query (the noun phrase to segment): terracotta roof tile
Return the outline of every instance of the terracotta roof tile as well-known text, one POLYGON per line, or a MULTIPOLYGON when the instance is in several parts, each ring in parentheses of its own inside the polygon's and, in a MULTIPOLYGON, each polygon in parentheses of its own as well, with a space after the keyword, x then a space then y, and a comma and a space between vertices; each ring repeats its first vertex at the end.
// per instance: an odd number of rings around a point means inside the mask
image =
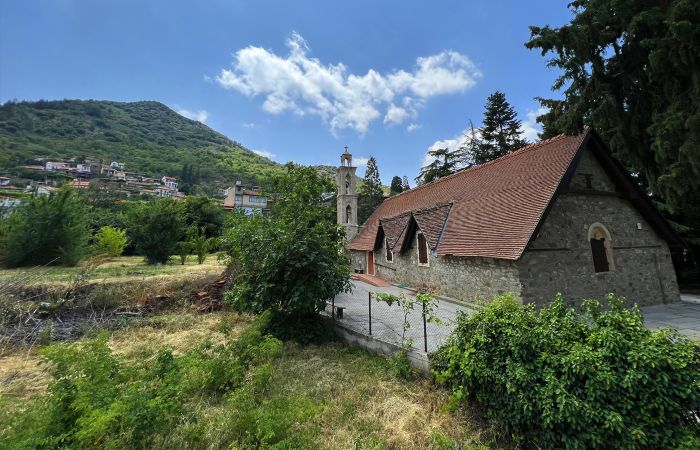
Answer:
POLYGON ((380 221, 382 229, 389 243, 390 248, 394 248, 401 235, 402 235, 411 218, 410 212, 393 217, 381 219, 380 221))
POLYGON ((437 206, 413 211, 413 216, 421 231, 426 238, 428 244, 431 249, 435 249, 442 234, 445 228, 445 224, 452 205, 450 204, 445 204, 437 206))
POLYGON ((384 201, 365 223, 361 232, 349 243, 349 248, 355 250, 371 250, 374 245, 380 221, 411 212, 428 239, 433 250, 437 246, 437 255, 478 256, 515 260, 520 257, 545 210, 586 136, 585 132, 576 136, 559 136, 527 146, 496 160, 470 168, 399 194, 384 201), (419 211, 430 207, 436 211, 426 214, 419 211), (452 203, 451 208, 445 208, 446 203, 452 203))

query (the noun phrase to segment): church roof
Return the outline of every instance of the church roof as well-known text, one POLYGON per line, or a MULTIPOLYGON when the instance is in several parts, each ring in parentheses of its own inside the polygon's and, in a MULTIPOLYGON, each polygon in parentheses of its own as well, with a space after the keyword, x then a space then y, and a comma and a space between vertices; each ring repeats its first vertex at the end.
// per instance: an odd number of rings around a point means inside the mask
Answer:
POLYGON ((477 256, 515 260, 520 257, 544 214, 565 174, 589 132, 574 136, 562 135, 527 146, 493 161, 464 170, 399 194, 384 201, 365 223, 361 232, 349 243, 349 248, 355 250, 373 250, 380 227, 390 242, 390 246, 402 245, 407 234, 411 216, 425 236, 430 246, 438 255, 477 256))
POLYGON ((612 157, 609 150, 595 132, 588 130, 573 136, 562 135, 530 145, 490 162, 469 168, 393 196, 383 202, 365 222, 361 232, 348 244, 351 250, 374 250, 381 235, 386 237, 392 249, 402 251, 405 247, 407 238, 417 229, 423 233, 430 247, 439 256, 474 256, 513 260, 519 259, 546 216, 549 208, 558 193, 567 186, 584 148, 590 148, 616 185, 616 189, 635 207, 672 249, 688 248, 661 215, 647 196, 630 177, 620 163, 612 157))

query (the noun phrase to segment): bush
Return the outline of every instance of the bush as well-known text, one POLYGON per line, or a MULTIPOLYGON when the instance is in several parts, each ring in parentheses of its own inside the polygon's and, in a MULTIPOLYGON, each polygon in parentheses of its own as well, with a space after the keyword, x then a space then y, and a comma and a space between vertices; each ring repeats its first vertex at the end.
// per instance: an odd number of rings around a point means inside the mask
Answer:
POLYGON ((226 301, 236 309, 258 313, 267 310, 274 310, 286 314, 303 316, 316 314, 324 308, 327 301, 342 291, 349 289, 350 266, 345 247, 344 229, 335 223, 331 208, 325 204, 324 192, 332 191, 333 185, 329 179, 322 178, 315 169, 288 164, 286 173, 274 179, 274 191, 280 193, 275 200, 275 207, 270 216, 255 215, 251 217, 236 214, 233 220, 233 226, 224 237, 223 245, 228 255, 228 263, 234 266, 237 274, 235 287, 226 294, 226 301))
POLYGON ((471 400, 484 409, 489 417, 497 420, 506 431, 544 448, 599 448, 613 445, 620 448, 675 448, 694 439, 692 433, 697 431, 697 423, 691 412, 700 406, 700 347, 670 330, 650 331, 645 327, 638 308, 626 309, 622 300, 611 295, 608 299, 609 309, 604 311, 596 300, 585 302, 583 315, 566 308, 560 298, 538 312, 531 306, 520 306, 511 295, 503 295, 470 317, 462 315, 452 336, 433 358, 433 366, 437 379, 454 390, 454 400, 471 400))
POLYGON ((127 226, 127 234, 135 246, 138 253, 144 256, 149 264, 166 263, 175 250, 176 244, 184 235, 184 216, 183 209, 180 204, 170 198, 162 198, 146 203, 131 204, 125 215, 125 222, 127 226))
POLYGON ((127 243, 126 231, 109 226, 102 226, 95 236, 95 242, 93 249, 96 254, 106 255, 112 257, 117 257, 121 256, 127 243))
MULTIPOLYGON (((41 350, 49 363, 51 380, 47 394, 21 412, 2 414, 3 426, 0 430, 0 442, 11 448, 188 448, 186 443, 174 444, 169 437, 182 421, 194 419, 187 406, 203 396, 223 397, 228 395, 240 398, 255 394, 269 378, 271 362, 281 354, 282 342, 261 332, 267 325, 268 316, 261 316, 237 340, 217 345, 207 341, 181 356, 176 356, 167 349, 161 349, 155 358, 142 361, 128 362, 111 352, 107 344, 108 334, 102 334, 98 338, 75 344, 51 346, 41 350)), ((256 424, 235 424, 241 432, 233 438, 245 443, 253 430, 245 429, 256 424)), ((232 408, 240 408, 244 414, 253 406, 231 404, 232 408)), ((270 440, 271 436, 265 434, 262 438, 270 440)))
POLYGON ((36 197, 23 201, 22 205, 6 219, 0 221, 0 260, 8 267, 51 264, 74 266, 88 254, 88 243, 90 236, 87 220, 89 206, 80 200, 71 188, 63 188, 58 192, 45 197, 36 197))

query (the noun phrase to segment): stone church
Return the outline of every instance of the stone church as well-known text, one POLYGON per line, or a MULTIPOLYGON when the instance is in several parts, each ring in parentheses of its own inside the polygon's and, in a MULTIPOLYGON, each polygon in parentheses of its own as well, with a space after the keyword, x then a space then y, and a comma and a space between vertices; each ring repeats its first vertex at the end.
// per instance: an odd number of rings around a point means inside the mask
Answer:
POLYGON ((547 304, 561 291, 568 304, 578 305, 585 298, 604 298, 607 293, 613 292, 641 305, 679 301, 679 292, 670 251, 683 249, 683 243, 594 131, 588 130, 577 136, 559 136, 527 146, 496 160, 464 170, 386 199, 360 228, 357 223, 357 196, 352 156, 345 150, 337 175, 337 218, 346 228, 353 269, 403 285, 434 287, 440 295, 481 305, 502 292, 514 292, 524 303, 547 304))

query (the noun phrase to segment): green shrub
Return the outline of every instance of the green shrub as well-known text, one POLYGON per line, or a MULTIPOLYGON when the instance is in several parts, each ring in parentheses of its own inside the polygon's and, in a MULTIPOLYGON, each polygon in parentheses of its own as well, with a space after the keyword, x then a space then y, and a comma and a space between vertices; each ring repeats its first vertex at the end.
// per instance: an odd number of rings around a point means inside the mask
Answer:
POLYGON ((75 265, 87 255, 90 235, 87 220, 88 207, 71 188, 63 188, 47 197, 42 196, 24 200, 22 205, 6 219, 0 220, 0 262, 9 267, 50 264, 57 264, 71 266, 75 265))
POLYGON ((235 287, 225 295, 226 301, 236 309, 258 313, 269 309, 291 315, 313 315, 325 308, 326 301, 350 287, 349 278, 350 273, 343 228, 335 223, 332 209, 326 205, 325 193, 333 189, 333 182, 320 176, 316 169, 287 164, 285 174, 274 179, 274 191, 281 193, 275 200, 275 207, 270 216, 255 215, 251 217, 236 214, 232 220, 233 225, 223 238, 223 245, 228 255, 228 263, 234 267, 237 275, 235 287))
MULTIPOLYGON (((155 357, 131 363, 112 353, 107 344, 108 334, 102 334, 94 339, 68 345, 54 345, 43 349, 52 379, 46 394, 22 412, 0 415, 4 422, 0 430, 0 442, 10 448, 171 448, 170 434, 180 421, 190 417, 187 405, 202 396, 221 397, 235 395, 241 398, 263 391, 271 375, 271 362, 281 354, 282 342, 261 332, 267 327, 268 315, 263 315, 248 327, 237 340, 221 344, 205 342, 181 356, 176 356, 164 347, 155 357)), ((272 436, 266 428, 256 439, 260 442, 272 436)), ((245 440, 248 433, 242 433, 237 439, 245 440)), ((280 434, 281 430, 273 429, 274 434, 280 434)), ((250 409, 252 404, 240 408, 250 409)))
POLYGON ((127 243, 126 231, 110 226, 102 226, 95 235, 95 241, 93 249, 96 254, 106 255, 112 257, 117 257, 121 256, 127 243))
POLYGON ((584 314, 565 308, 561 297, 538 312, 531 306, 520 306, 511 295, 503 295, 470 317, 462 315, 452 336, 433 358, 433 366, 437 379, 454 390, 454 400, 471 400, 484 409, 488 417, 496 419, 507 432, 545 448, 599 448, 613 445, 620 448, 675 448, 694 439, 698 425, 690 411, 698 412, 700 401, 700 349, 697 344, 669 330, 648 331, 637 308, 625 309, 622 300, 611 295, 608 299, 609 309, 603 309, 598 301, 590 300, 584 303, 584 314))
POLYGON ((149 263, 154 264, 158 263, 165 264, 173 253, 177 243, 184 235, 184 212, 182 206, 174 200, 167 198, 162 198, 146 203, 131 204, 124 217, 127 228, 127 233, 130 239, 134 244, 138 253, 144 256, 149 263))

